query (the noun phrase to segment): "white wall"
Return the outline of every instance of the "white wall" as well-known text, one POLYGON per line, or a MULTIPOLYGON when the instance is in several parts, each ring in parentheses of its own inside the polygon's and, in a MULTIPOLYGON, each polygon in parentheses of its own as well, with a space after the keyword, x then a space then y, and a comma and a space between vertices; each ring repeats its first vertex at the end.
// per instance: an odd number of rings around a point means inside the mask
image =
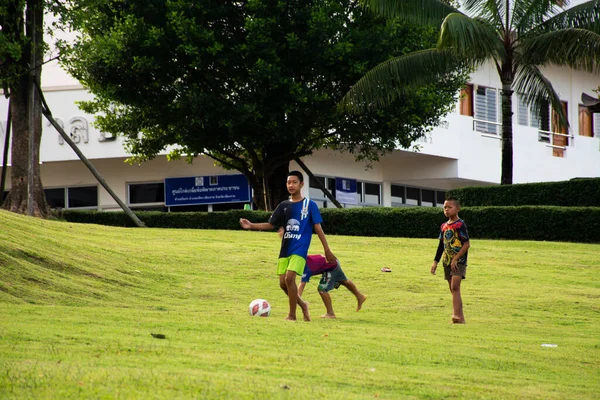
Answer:
MULTIPOLYGON (((570 139, 563 158, 552 156, 552 148, 545 143, 538 142, 538 129, 517 125, 517 96, 513 95, 513 183, 567 180, 576 177, 600 177, 600 132, 596 133, 594 138, 579 136, 578 106, 580 102, 582 91, 594 96, 592 90, 597 88, 600 83, 599 76, 560 67, 549 67, 541 69, 552 82, 561 99, 568 103, 567 113, 570 125, 569 133, 575 137, 570 139)), ((501 172, 501 144, 499 138, 491 138, 473 130, 473 118, 459 115, 457 111, 447 116, 450 129, 435 128, 427 142, 421 144, 423 154, 454 157, 459 160, 457 177, 463 179, 499 183, 501 172), (448 149, 454 147, 455 153, 448 149)), ((471 82, 487 87, 500 88, 501 84, 494 66, 488 64, 471 75, 471 82)))

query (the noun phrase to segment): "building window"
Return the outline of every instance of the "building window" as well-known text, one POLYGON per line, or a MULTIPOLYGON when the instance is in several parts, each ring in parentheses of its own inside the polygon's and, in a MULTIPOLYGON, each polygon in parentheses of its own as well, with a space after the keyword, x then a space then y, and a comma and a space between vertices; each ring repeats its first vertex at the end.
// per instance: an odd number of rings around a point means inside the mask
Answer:
POLYGON ((402 205, 406 204, 406 195, 405 190, 407 189, 403 186, 393 185, 392 183, 391 188, 391 203, 392 207, 402 206, 402 205))
POLYGON ((362 182, 357 182, 357 200, 359 204, 365 203, 364 202, 364 194, 362 182))
POLYGON ((427 189, 422 189, 421 192, 421 206, 432 207, 435 205, 435 191, 427 189))
POLYGON ((443 207, 443 205, 445 201, 445 192, 441 191, 436 191, 436 206, 441 207, 443 207))
POLYGON ((517 104, 517 123, 522 126, 531 126, 530 123, 530 111, 521 95, 518 95, 517 98, 518 99, 517 104))
POLYGON ((149 183, 129 184, 128 186, 129 204, 153 204, 160 203, 164 204, 165 201, 164 194, 165 189, 164 182, 157 182, 153 183, 149 183))
MULTIPOLYGON (((357 200, 358 204, 349 204, 341 203, 345 208, 365 206, 381 205, 382 201, 381 184, 361 181, 357 181, 357 200)), ((320 187, 311 179, 309 187, 309 196, 320 208, 334 208, 335 206, 331 200, 327 198, 320 187)), ((335 178, 329 177, 315 176, 319 181, 324 183, 326 188, 335 196, 336 195, 335 178)))
POLYGON ((420 189, 412 187, 407 187, 407 197, 406 204, 411 205, 420 205, 420 189))
POLYGON ((368 183, 364 182, 359 182, 356 184, 364 183, 364 192, 365 194, 363 203, 370 205, 381 205, 381 184, 368 183))
POLYGON ((43 189, 48 203, 51 208, 98 208, 98 190, 97 186, 88 186, 86 187, 77 187, 57 188, 43 189))
POLYGON ((544 101, 541 107, 539 114, 535 112, 533 108, 527 106, 522 95, 517 96, 518 101, 517 112, 517 124, 524 126, 528 126, 547 131, 550 129, 550 106, 548 102, 544 101))
POLYGON ((51 208, 98 208, 98 190, 97 186, 87 186, 85 187, 77 187, 57 188, 43 189, 48 203, 51 208))
POLYGON ((65 208, 66 192, 65 188, 58 188, 54 189, 44 189, 44 191, 48 205, 52 208, 65 208))
MULTIPOLYGON (((309 185, 309 196, 320 208, 335 207, 335 205, 331 201, 325 194, 318 183, 312 178, 309 185)), ((327 189, 335 196, 335 178, 316 176, 317 180, 321 182, 325 187, 327 189)))
POLYGON ((499 134, 498 118, 499 112, 498 113, 499 108, 498 91, 495 89, 478 86, 475 95, 475 114, 474 116, 477 121, 475 123, 475 129, 479 132, 497 135, 499 134))
POLYGON ((317 177, 315 176, 316 179, 310 179, 309 188, 309 196, 312 200, 321 199, 325 199, 326 197, 321 188, 319 184, 317 184, 316 180, 320 181, 321 185, 325 185, 325 178, 323 177, 317 177))
POLYGON ((327 178, 327 189, 331 192, 334 197, 336 196, 336 185, 335 178, 327 178))
POLYGON ((89 186, 87 187, 73 187, 67 188, 68 208, 98 208, 98 191, 97 186, 89 186))
POLYGON ((422 188, 401 186, 392 184, 391 187, 391 203, 392 207, 413 206, 442 207, 445 200, 445 192, 432 189, 426 189, 422 188))
POLYGON ((312 179, 310 180, 309 189, 309 195, 311 199, 316 198, 320 199, 324 199, 326 198, 325 193, 321 190, 321 185, 325 186, 327 189, 327 178, 323 177, 314 177, 317 179, 312 179))
POLYGON ((548 143, 552 142, 549 134, 550 128, 550 121, 551 109, 550 104, 546 101, 543 102, 539 113, 536 113, 534 109, 526 105, 524 100, 523 95, 518 95, 517 122, 519 125, 537 128, 540 132, 538 134, 538 141, 548 143))

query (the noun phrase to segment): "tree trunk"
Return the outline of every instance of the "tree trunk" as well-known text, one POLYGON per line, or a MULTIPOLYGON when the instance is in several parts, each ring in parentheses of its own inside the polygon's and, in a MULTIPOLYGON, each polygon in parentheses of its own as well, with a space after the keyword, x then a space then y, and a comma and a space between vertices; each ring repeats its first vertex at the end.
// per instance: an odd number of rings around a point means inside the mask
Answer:
MULTIPOLYGON (((2 207, 13 212, 22 213, 27 213, 28 188, 29 144, 30 130, 33 131, 34 148, 33 161, 33 215, 40 217, 47 217, 50 211, 45 196, 40 176, 40 148, 42 128, 41 105, 37 95, 35 93, 33 126, 29 127, 29 97, 32 92, 30 79, 28 74, 24 74, 10 89, 11 103, 12 134, 11 159, 11 189, 2 207)), ((40 80, 43 55, 43 4, 41 0, 28 0, 26 16, 27 22, 27 38, 33 38, 32 23, 34 17, 36 27, 35 31, 37 46, 35 65, 35 79, 40 80)), ((30 54, 31 48, 28 44, 24 49, 20 62, 26 71, 30 69, 30 54)))
POLYGON ((502 91, 501 95, 502 101, 502 151, 501 155, 502 159, 501 164, 501 185, 513 184, 513 147, 512 100, 512 96, 513 92, 512 87, 512 80, 509 81, 503 81, 502 86, 502 91))
POLYGON ((289 194, 287 190, 287 184, 286 184, 289 171, 289 161, 287 163, 281 166, 276 168, 269 178, 269 186, 270 190, 269 197, 271 205, 273 210, 279 203, 289 198, 289 194))
POLYGON ((254 202, 259 210, 271 211, 281 202, 289 198, 286 183, 289 170, 289 162, 276 168, 272 173, 268 175, 265 183, 261 169, 257 168, 255 179, 250 181, 257 182, 253 185, 254 197, 254 202), (266 200, 265 197, 265 189, 266 191, 266 200))

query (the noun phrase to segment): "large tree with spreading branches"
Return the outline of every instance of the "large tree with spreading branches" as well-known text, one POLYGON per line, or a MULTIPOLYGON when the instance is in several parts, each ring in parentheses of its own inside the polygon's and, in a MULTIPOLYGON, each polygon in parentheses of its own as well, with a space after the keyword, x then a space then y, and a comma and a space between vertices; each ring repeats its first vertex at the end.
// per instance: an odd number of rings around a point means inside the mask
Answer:
POLYGON ((193 157, 203 153, 223 167, 240 171, 248 178, 260 208, 270 209, 287 196, 285 182, 290 161, 305 156, 322 147, 349 151, 366 163, 400 146, 407 147, 426 132, 455 102, 458 90, 465 78, 459 74, 448 74, 398 96, 389 107, 358 115, 339 111, 338 103, 354 83, 369 69, 391 57, 430 47, 438 33, 432 28, 390 21, 366 11, 354 0, 245 0, 241 1, 133 0, 84 0, 60 12, 65 24, 80 33, 74 42, 62 44, 63 66, 95 95, 95 100, 81 104, 84 110, 96 115, 96 123, 102 131, 123 135, 134 160, 143 161, 153 158, 169 147, 170 157, 193 157))

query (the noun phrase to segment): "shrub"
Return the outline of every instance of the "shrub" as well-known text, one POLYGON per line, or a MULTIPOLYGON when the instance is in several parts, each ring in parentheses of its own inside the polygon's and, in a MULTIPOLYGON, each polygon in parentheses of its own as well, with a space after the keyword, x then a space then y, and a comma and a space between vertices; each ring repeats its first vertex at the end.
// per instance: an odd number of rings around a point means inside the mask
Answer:
POLYGON ((536 205, 550 205, 568 207, 574 206, 578 207, 595 206, 600 206, 600 178, 581 179, 567 181, 493 186, 460 188, 447 191, 446 197, 454 196, 460 200, 462 206, 513 206, 536 205))

